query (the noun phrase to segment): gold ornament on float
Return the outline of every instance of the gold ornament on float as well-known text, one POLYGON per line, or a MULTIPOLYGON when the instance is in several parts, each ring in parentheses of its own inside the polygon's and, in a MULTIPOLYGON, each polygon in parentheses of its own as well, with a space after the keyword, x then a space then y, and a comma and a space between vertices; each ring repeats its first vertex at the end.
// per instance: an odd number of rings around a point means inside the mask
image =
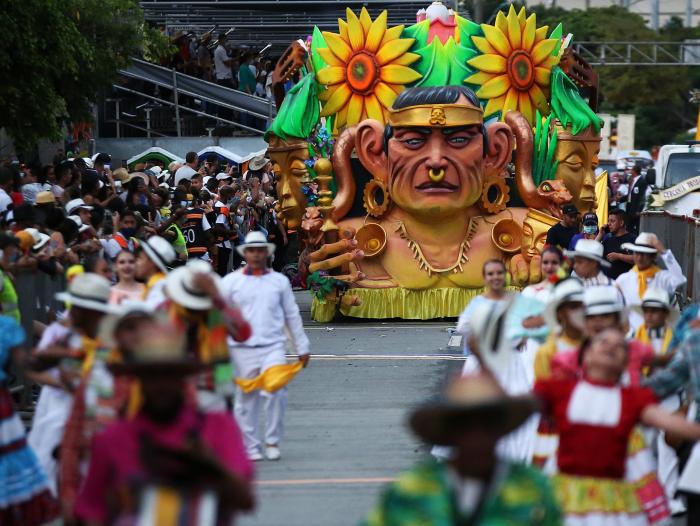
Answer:
POLYGON ((376 179, 372 179, 365 185, 363 195, 363 204, 368 214, 376 218, 382 217, 388 209, 390 202, 390 197, 386 185, 382 182, 376 179), (378 202, 376 192, 381 191, 383 196, 380 203, 378 202))
POLYGON ((515 253, 521 250, 523 239, 522 227, 517 222, 510 218, 505 218, 496 222, 491 233, 491 237, 494 245, 502 251, 508 253, 515 253))
POLYGON ((357 242, 357 248, 363 251, 365 258, 377 256, 383 252, 386 246, 387 238, 386 232, 382 226, 376 223, 367 223, 358 229, 355 235, 355 239, 357 242))
POLYGON ((484 212, 492 214, 497 214, 505 210, 510 198, 509 194, 510 190, 503 177, 497 176, 487 176, 483 184, 480 205, 484 212))

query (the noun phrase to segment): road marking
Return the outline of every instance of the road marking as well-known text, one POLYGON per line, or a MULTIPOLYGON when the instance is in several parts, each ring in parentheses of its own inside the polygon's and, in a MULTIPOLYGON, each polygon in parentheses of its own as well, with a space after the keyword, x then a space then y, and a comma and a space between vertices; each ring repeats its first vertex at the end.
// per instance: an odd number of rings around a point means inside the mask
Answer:
POLYGON ((307 485, 318 485, 333 484, 337 485, 350 484, 383 484, 393 482, 397 479, 390 477, 369 477, 367 478, 336 478, 314 479, 293 479, 271 480, 262 480, 256 481, 256 485, 261 486, 284 486, 307 485))
MULTIPOLYGON (((311 359, 324 361, 325 360, 451 360, 460 361, 464 360, 464 356, 458 355, 388 355, 372 355, 350 354, 346 355, 330 354, 311 354, 311 359)), ((297 354, 288 354, 287 357, 293 359, 298 358, 297 354)))
POLYGON ((416 329, 442 329, 453 328, 455 324, 447 325, 443 324, 425 325, 411 325, 407 326, 399 324, 388 326, 368 326, 364 325, 352 326, 304 326, 304 329, 309 330, 315 330, 331 332, 338 330, 393 330, 416 329))

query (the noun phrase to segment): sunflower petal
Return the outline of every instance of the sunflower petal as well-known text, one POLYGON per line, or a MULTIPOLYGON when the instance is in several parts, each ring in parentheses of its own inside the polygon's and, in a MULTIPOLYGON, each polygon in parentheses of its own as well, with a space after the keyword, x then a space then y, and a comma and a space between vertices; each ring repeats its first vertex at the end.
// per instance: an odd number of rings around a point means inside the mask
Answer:
POLYGON ((348 23, 343 20, 339 18, 338 20, 339 30, 339 34, 343 40, 348 41, 349 41, 348 28, 348 23))
POLYGON ((334 123, 337 129, 341 129, 345 127, 347 120, 348 106, 346 103, 336 114, 335 123, 334 123))
POLYGON ((341 38, 338 34, 323 31, 323 35, 329 48, 333 53, 341 62, 346 63, 348 62, 352 54, 352 50, 346 41, 341 38))
POLYGON ((521 32, 520 23, 514 8, 512 4, 507 17, 508 29, 507 36, 511 45, 512 49, 517 49, 521 47, 521 32))
POLYGON ((336 84, 342 82, 346 80, 346 69, 343 67, 334 66, 330 67, 326 67, 317 72, 316 78, 320 84, 329 85, 336 84))
POLYGON ((487 117, 499 112, 502 108, 505 101, 505 95, 495 98, 489 99, 484 110, 484 116, 487 117))
POLYGON ((348 25, 348 32, 349 42, 352 50, 357 51, 361 50, 364 46, 365 38, 364 31, 357 16, 354 14, 350 8, 346 8, 346 14, 348 25))
POLYGON ((398 39, 402 34, 404 29, 404 25, 392 27, 387 29, 382 39, 380 46, 381 47, 390 41, 398 39))
POLYGON ((338 86, 332 86, 327 89, 320 89, 318 92, 318 99, 322 102, 326 102, 332 95, 336 90, 338 86))
POLYGON ((495 27, 499 28, 504 34, 507 33, 508 28, 507 21, 506 17, 502 11, 499 11, 496 17, 495 23, 495 27))
POLYGON ((380 48, 375 57, 378 64, 382 66, 391 62, 408 51, 413 44, 413 39, 397 39, 386 44, 380 48))
POLYGON ((541 67, 535 67, 535 82, 542 86, 547 86, 550 84, 551 70, 547 68, 541 67))
POLYGON ((402 65, 407 66, 412 64, 417 61, 420 57, 420 55, 413 53, 405 53, 392 61, 392 64, 397 65, 402 65))
POLYGON ((511 47, 506 35, 507 34, 497 27, 484 24, 481 25, 485 37, 488 41, 496 50, 501 56, 507 57, 511 52, 511 47))
POLYGON ((535 41, 538 42, 542 40, 546 39, 548 31, 548 26, 543 26, 541 27, 536 29, 535 34, 535 41))
POLYGON ((374 93, 376 97, 381 105, 386 108, 391 108, 397 96, 397 93, 389 87, 386 83, 382 82, 378 82, 374 89, 374 93))
POLYGON ((347 84, 340 84, 327 101, 322 110, 321 116, 328 116, 336 113, 346 104, 352 93, 347 84))
POLYGON ((543 114, 549 113, 549 107, 547 101, 547 97, 537 84, 533 84, 529 91, 529 95, 531 99, 533 105, 543 114))
POLYGON ((381 67, 380 78, 387 83, 398 84, 405 84, 416 81, 421 78, 421 74, 408 67, 390 64, 381 67))
POLYGON ((527 16, 525 7, 523 5, 517 15, 521 28, 521 30, 524 29, 526 20, 526 16, 527 16))
POLYGON ((329 48, 318 48, 315 50, 326 63, 331 66, 336 66, 345 67, 345 63, 338 58, 329 48))
MULTIPOLYGON (((359 21, 363 29, 365 36, 369 33, 372 23, 370 15, 365 7, 363 7, 360 14, 359 21)), ((387 14, 386 9, 382 14, 387 14)))
POLYGON ((347 125, 350 126, 356 124, 360 121, 362 114, 364 104, 363 103, 363 97, 358 94, 353 94, 348 104, 347 121, 347 125))
POLYGON ((475 46, 481 53, 486 54, 497 54, 496 50, 491 46, 486 38, 478 36, 472 36, 472 40, 475 46))
POLYGON ((547 57, 551 56, 551 54, 558 42, 556 39, 546 39, 536 44, 533 48, 531 54, 534 64, 537 65, 541 64, 547 57))
POLYGON ((522 49, 529 52, 534 44, 535 40, 536 20, 536 15, 532 14, 526 19, 525 26, 522 37, 522 49))
POLYGON ((480 71, 476 73, 465 79, 465 83, 477 85, 482 85, 489 81, 498 75, 490 73, 480 71))
POLYGON ((365 98, 365 108, 367 112, 368 118, 377 120, 383 123, 383 118, 382 107, 375 95, 371 94, 365 98))
POLYGON ((550 55, 541 63, 537 65, 540 67, 550 69, 559 63, 559 57, 551 55, 550 55))
POLYGON ((484 72, 493 73, 505 73, 507 64, 507 61, 505 57, 498 55, 480 55, 467 61, 469 65, 484 72))
POLYGON ((383 37, 386 31, 387 12, 385 9, 372 23, 367 35, 365 45, 365 49, 374 54, 379 48, 383 37))
POLYGON ((506 93, 511 86, 509 78, 507 74, 504 74, 493 78, 481 86, 481 88, 476 93, 479 98, 493 98, 498 97, 506 93))
POLYGON ((529 122, 532 125, 534 121, 534 113, 530 98, 527 92, 519 92, 518 99, 518 106, 517 108, 529 122))
POLYGON ((518 99, 518 91, 514 89, 510 89, 506 94, 504 103, 502 109, 502 115, 504 115, 509 111, 517 109, 518 99))

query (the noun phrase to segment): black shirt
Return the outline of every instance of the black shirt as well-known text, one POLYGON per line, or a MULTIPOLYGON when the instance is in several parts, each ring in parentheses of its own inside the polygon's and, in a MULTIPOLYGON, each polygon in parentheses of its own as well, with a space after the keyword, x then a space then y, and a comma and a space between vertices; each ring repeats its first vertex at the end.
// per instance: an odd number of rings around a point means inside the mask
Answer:
POLYGON ((564 227, 561 223, 557 223, 549 229, 546 240, 546 244, 556 246, 563 250, 567 250, 573 236, 579 233, 578 226, 568 227, 564 227))
MULTIPOLYGON (((621 245, 625 243, 634 243, 635 239, 635 234, 628 232, 621 236, 616 236, 608 233, 602 242, 604 249, 604 257, 611 253, 631 254, 627 251, 622 249, 621 245)), ((620 260, 612 261, 610 269, 603 267, 602 269, 607 276, 615 280, 621 274, 629 271, 633 265, 620 260)))

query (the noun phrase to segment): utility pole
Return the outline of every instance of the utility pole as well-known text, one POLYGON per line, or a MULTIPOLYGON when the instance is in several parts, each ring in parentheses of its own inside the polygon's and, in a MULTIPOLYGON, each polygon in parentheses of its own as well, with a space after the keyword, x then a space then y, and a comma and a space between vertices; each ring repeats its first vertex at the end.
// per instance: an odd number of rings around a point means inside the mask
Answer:
POLYGON ((650 4, 650 22, 651 28, 655 31, 659 31, 659 0, 651 0, 650 4))
POLYGON ((691 28, 692 24, 693 6, 692 7, 693 0, 686 0, 685 21, 685 27, 691 28))

